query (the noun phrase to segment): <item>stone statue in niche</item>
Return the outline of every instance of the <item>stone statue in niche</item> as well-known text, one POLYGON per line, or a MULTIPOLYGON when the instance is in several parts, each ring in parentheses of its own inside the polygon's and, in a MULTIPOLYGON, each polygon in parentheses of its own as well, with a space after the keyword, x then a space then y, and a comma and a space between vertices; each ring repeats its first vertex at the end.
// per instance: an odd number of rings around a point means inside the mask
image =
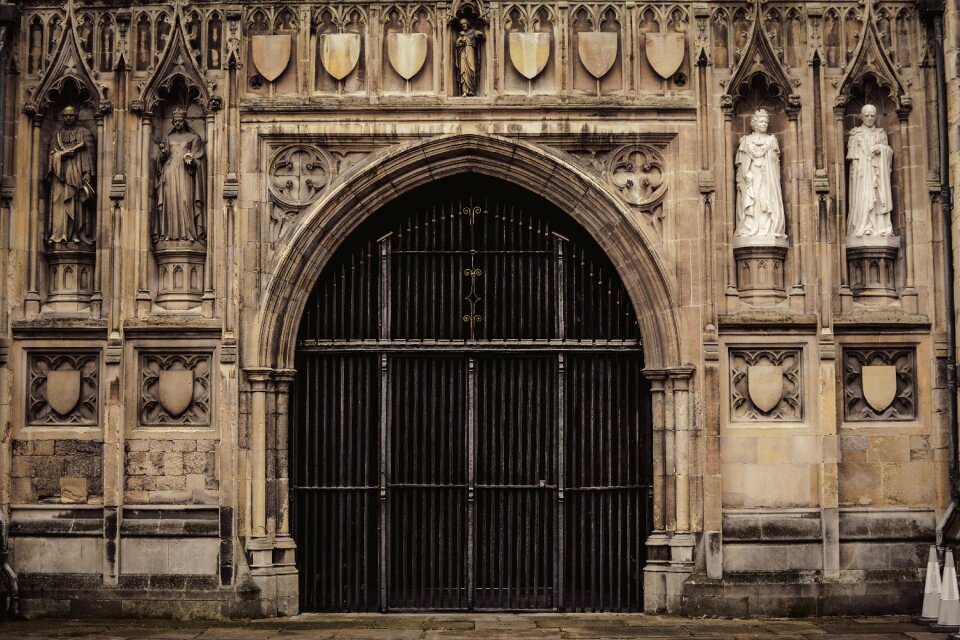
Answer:
POLYGON ((466 17, 461 17, 458 21, 459 31, 455 43, 455 70, 461 97, 476 96, 479 84, 479 45, 484 37, 482 30, 475 28, 466 17))
POLYGON ((780 151, 776 136, 767 133, 770 117, 766 110, 758 109, 751 118, 751 133, 741 138, 736 157, 736 179, 737 193, 735 238, 750 238, 755 243, 759 244, 768 239, 774 245, 776 240, 785 238, 785 220, 780 173, 780 151))
POLYGON ((206 165, 203 140, 190 129, 186 121, 186 110, 176 107, 172 113, 172 129, 165 141, 159 142, 158 175, 156 194, 157 210, 153 235, 155 242, 176 241, 204 242, 205 238, 206 165))
POLYGON ((56 132, 50 142, 48 156, 49 204, 49 243, 88 243, 93 243, 92 210, 95 199, 94 181, 95 171, 95 140, 90 131, 78 123, 78 114, 75 107, 68 106, 62 110, 62 125, 56 132))
POLYGON ((893 150, 888 144, 888 137, 884 130, 876 126, 877 110, 874 105, 866 104, 861 109, 862 124, 850 131, 846 158, 850 161, 847 226, 848 236, 860 239, 870 236, 894 236, 891 219, 892 205, 891 177, 893 150))

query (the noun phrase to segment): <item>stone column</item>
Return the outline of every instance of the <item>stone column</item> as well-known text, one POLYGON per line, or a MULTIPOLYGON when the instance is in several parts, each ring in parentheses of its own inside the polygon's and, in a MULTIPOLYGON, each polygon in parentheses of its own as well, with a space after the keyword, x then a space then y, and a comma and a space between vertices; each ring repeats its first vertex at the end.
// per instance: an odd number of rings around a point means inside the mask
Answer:
POLYGON ((150 221, 149 200, 150 167, 149 152, 151 123, 148 114, 141 116, 140 137, 138 151, 140 160, 137 180, 138 190, 138 201, 136 221, 138 249, 137 254, 137 286, 136 303, 137 317, 146 317, 151 312, 151 298, 149 290, 150 221))
POLYGON ((250 455, 251 502, 250 507, 252 529, 250 533, 251 539, 247 548, 252 551, 253 565, 262 566, 271 564, 271 546, 267 540, 266 517, 266 404, 267 385, 272 370, 260 367, 251 367, 244 370, 251 388, 251 405, 249 449, 250 455), (267 551, 266 555, 258 552, 267 551))
POLYGON ((28 219, 28 264, 26 294, 24 300, 24 315, 28 317, 39 315, 40 310, 40 299, 38 283, 38 268, 39 238, 42 233, 42 223, 43 217, 40 199, 39 186, 41 178, 40 116, 30 117, 31 123, 31 156, 29 190, 29 201, 31 209, 28 219))
POLYGON ((289 504, 289 431, 290 427, 289 418, 290 406, 289 397, 290 387, 294 379, 295 370, 290 369, 276 371, 273 377, 275 385, 276 401, 275 448, 276 455, 277 489, 277 518, 276 533, 279 545, 280 539, 289 539, 291 546, 294 541, 290 537, 289 504))
POLYGON ((915 286, 914 216, 913 177, 914 156, 911 142, 908 118, 911 111, 910 105, 905 105, 897 110, 901 143, 901 161, 903 169, 903 191, 902 196, 903 206, 904 268, 904 287, 900 297, 903 308, 909 313, 918 313, 919 309, 918 293, 915 286))
POLYGON ((802 151, 799 123, 800 115, 800 103, 790 103, 787 108, 787 115, 790 125, 790 133, 794 148, 791 155, 790 164, 791 168, 790 185, 791 200, 789 212, 789 221, 793 243, 792 267, 793 283, 790 293, 790 304, 793 311, 801 312, 805 311, 804 264, 803 237, 801 233, 800 172, 800 163, 802 151))
POLYGON ((673 391, 674 421, 676 431, 675 442, 675 510, 676 532, 690 532, 690 451, 691 433, 693 426, 689 411, 689 382, 693 372, 693 368, 678 368, 670 371, 669 375, 672 382, 673 391))
POLYGON ((693 367, 676 367, 670 369, 668 373, 671 383, 675 448, 674 475, 666 481, 668 486, 673 485, 675 501, 674 533, 670 540, 670 573, 667 577, 667 606, 669 611, 679 611, 682 605, 681 600, 684 580, 692 573, 695 552, 696 538, 691 531, 690 503, 690 444, 694 421, 690 414, 689 382, 694 372, 693 367))
POLYGON ((694 371, 692 367, 684 366, 665 369, 645 369, 644 373, 652 386, 653 430, 654 530, 647 540, 647 562, 644 568, 644 608, 647 612, 680 610, 683 583, 693 570, 693 565, 696 537, 690 530, 691 517, 690 476, 690 447, 693 424, 690 413, 689 383, 694 371))
POLYGON ((843 119, 844 121, 845 108, 841 106, 834 106, 834 138, 835 142, 834 155, 836 160, 833 164, 835 173, 833 182, 837 195, 837 206, 838 228, 840 232, 838 239, 838 249, 840 256, 840 313, 850 313, 853 309, 853 296, 850 285, 851 270, 847 261, 846 243, 842 240, 846 235, 846 199, 845 148, 843 119))
MULTIPOLYGON (((216 316, 215 280, 216 276, 215 261, 216 252, 213 248, 218 247, 216 240, 217 227, 216 223, 218 216, 213 215, 215 199, 214 187, 215 181, 214 176, 224 174, 220 169, 219 144, 218 128, 215 122, 215 116, 212 111, 208 111, 205 118, 206 132, 206 144, 208 155, 208 178, 205 186, 207 208, 205 214, 205 220, 207 239, 204 264, 202 306, 204 316, 211 317, 216 316)), ((303 67, 299 64, 298 69, 303 67)))
POLYGON ((653 530, 646 540, 647 557, 644 569, 644 610, 648 612, 664 611, 666 607, 666 591, 664 575, 669 563, 669 537, 666 531, 666 503, 665 435, 666 371, 662 369, 644 369, 644 375, 650 381, 651 389, 652 421, 651 429, 652 445, 652 471, 653 493, 652 507, 653 530))

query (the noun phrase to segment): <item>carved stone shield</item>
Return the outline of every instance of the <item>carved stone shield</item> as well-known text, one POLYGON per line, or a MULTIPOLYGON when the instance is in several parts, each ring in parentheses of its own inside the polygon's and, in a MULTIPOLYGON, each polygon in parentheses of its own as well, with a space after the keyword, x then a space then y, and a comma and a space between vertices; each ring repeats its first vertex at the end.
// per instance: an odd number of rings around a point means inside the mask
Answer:
POLYGON ((47 373, 47 402, 56 413, 62 416, 70 414, 79 402, 81 386, 81 371, 69 370, 52 370, 47 373))
POLYGON ((509 53, 512 64, 520 74, 529 80, 533 79, 543 71, 550 57, 550 34, 541 32, 528 33, 520 32, 510 32, 509 37, 509 53))
POLYGON ((334 33, 320 35, 321 46, 320 57, 325 70, 336 80, 341 80, 350 74, 358 63, 361 49, 361 35, 356 33, 334 33))
POLYGON ((390 33, 387 37, 388 58, 398 74, 406 80, 410 80, 421 70, 426 59, 428 48, 428 35, 424 33, 390 33))
POLYGON ((292 38, 290 34, 284 35, 258 35, 252 36, 251 41, 253 62, 259 72, 266 80, 271 82, 277 79, 285 70, 289 62, 292 46, 292 38))
POLYGON ((171 370, 160 370, 159 375, 159 400, 162 407, 173 417, 178 417, 184 413, 193 401, 194 391, 194 372, 190 370, 175 369, 171 370))
POLYGON ((581 61, 586 69, 598 80, 606 75, 615 63, 618 51, 619 34, 614 32, 578 32, 578 51, 581 61))
POLYGON ((748 391, 752 402, 759 410, 765 413, 775 408, 780 401, 783 393, 783 366, 763 364, 749 366, 747 373, 748 391))
POLYGON ((667 33, 647 33, 645 40, 645 49, 648 61, 656 73, 664 79, 669 79, 678 71, 683 61, 685 53, 685 33, 669 32, 667 33))
POLYGON ((895 399, 897 390, 896 367, 892 365, 868 365, 862 367, 861 373, 862 387, 864 398, 871 408, 879 413, 885 411, 895 399))

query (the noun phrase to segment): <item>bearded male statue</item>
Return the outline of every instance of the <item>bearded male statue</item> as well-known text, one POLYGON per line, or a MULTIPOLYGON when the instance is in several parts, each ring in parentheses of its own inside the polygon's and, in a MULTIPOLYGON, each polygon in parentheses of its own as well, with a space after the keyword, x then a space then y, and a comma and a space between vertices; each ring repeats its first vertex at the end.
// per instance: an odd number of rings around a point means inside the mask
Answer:
POLYGON ((76 107, 68 106, 62 110, 62 126, 54 135, 49 145, 47 178, 49 182, 49 228, 48 241, 52 243, 93 243, 93 235, 91 210, 96 195, 93 185, 95 173, 95 141, 90 131, 78 123, 78 117, 76 107))

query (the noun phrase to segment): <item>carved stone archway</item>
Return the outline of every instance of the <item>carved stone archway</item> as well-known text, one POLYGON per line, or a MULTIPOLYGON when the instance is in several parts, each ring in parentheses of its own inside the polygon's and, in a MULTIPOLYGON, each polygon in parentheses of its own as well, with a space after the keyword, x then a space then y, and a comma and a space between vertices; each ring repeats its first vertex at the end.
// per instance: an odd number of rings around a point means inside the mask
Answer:
MULTIPOLYGON (((277 249, 267 275, 269 280, 256 315, 257 332, 246 346, 244 368, 250 391, 251 528, 247 545, 253 578, 258 582, 276 580, 266 591, 289 594, 297 588, 287 503, 287 472, 288 388, 292 378, 296 341, 302 312, 316 280, 339 246, 365 219, 405 192, 443 177, 472 173, 495 177, 527 189, 561 208, 583 227, 610 259, 632 300, 644 342, 645 371, 652 384, 653 420, 653 534, 646 543, 663 551, 650 551, 645 580, 645 609, 656 610, 669 606, 667 576, 692 572, 694 537, 689 533, 701 519, 691 512, 701 503, 691 492, 690 477, 694 472, 690 379, 695 371, 681 362, 679 306, 676 285, 666 268, 658 236, 635 224, 624 202, 607 190, 606 186, 555 151, 503 137, 461 134, 420 141, 373 154, 364 165, 350 171, 304 214, 287 243, 277 249)), ((277 612, 292 613, 281 606, 277 612)))
POLYGON ((597 179, 554 152, 523 142, 495 136, 451 135, 393 148, 372 156, 366 165, 348 174, 345 180, 333 188, 302 219, 299 227, 287 244, 277 249, 257 319, 259 333, 249 365, 282 369, 292 367, 301 312, 315 280, 336 248, 364 219, 403 192, 445 176, 472 172, 500 178, 538 194, 570 214, 594 239, 613 262, 633 301, 645 343, 644 347, 648 366, 658 368, 680 365, 680 349, 676 289, 657 247, 662 243, 651 231, 634 224, 626 205, 597 179))

